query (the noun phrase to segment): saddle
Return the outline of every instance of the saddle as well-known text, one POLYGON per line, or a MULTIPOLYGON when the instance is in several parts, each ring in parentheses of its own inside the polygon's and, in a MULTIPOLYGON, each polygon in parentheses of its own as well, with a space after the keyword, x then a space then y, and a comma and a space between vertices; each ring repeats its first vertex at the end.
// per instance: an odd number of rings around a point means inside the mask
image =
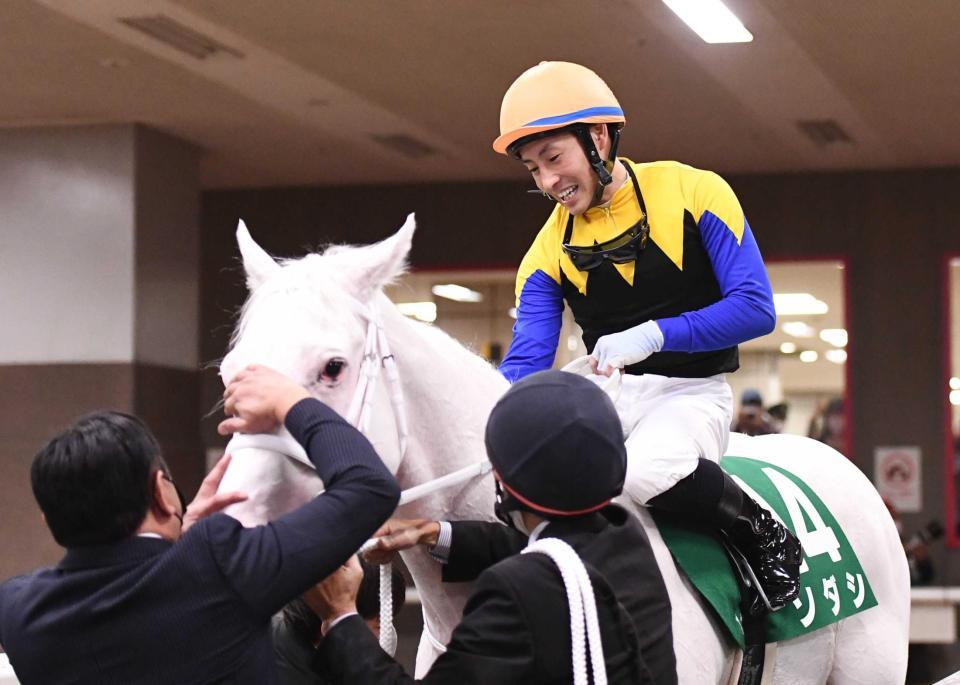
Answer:
POLYGON ((767 611, 754 574, 743 556, 713 531, 694 526, 682 517, 653 509, 649 510, 655 521, 663 539, 680 569, 687 577, 725 628, 730 640, 743 651, 740 685, 759 683, 764 671, 766 645, 796 638, 878 605, 865 573, 844 532, 826 505, 804 481, 781 467, 759 459, 725 456, 719 464, 754 500, 767 509, 799 538, 804 550, 799 598, 772 614, 767 611))

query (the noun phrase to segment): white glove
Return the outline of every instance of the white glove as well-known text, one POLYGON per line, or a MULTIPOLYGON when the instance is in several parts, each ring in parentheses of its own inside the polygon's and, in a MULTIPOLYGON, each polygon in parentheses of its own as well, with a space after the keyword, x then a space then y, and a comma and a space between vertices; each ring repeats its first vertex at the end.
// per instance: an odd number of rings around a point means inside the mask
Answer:
POLYGON ((637 363, 644 360, 652 354, 661 350, 664 342, 663 334, 656 322, 651 320, 621 332, 600 337, 591 355, 591 363, 599 373, 610 376, 613 370, 637 363))

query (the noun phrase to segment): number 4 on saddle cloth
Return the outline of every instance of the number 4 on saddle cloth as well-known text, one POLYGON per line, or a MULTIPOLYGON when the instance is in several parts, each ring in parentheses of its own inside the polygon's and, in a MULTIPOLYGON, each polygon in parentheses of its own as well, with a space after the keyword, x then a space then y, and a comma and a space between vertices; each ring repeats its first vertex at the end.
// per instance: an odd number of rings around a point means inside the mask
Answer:
MULTIPOLYGON (((803 635, 875 606, 877 602, 864 571, 844 533, 829 510, 816 494, 798 477, 780 467, 755 459, 728 456, 721 459, 720 465, 750 497, 766 508, 799 538, 803 549, 800 594, 796 600, 768 617, 766 642, 779 642, 803 635)), ((728 556, 716 534, 692 528, 666 512, 651 510, 663 539, 680 567, 716 613, 738 646, 744 648, 745 638, 741 610, 741 589, 728 556)))

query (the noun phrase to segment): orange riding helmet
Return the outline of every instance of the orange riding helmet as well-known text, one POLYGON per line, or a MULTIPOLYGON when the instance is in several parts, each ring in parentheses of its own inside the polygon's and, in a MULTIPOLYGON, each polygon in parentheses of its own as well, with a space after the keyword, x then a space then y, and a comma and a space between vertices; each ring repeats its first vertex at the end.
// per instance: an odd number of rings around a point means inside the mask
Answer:
POLYGON ((533 140, 566 131, 577 136, 591 165, 600 179, 599 191, 611 182, 610 172, 615 158, 620 129, 625 125, 625 116, 616 97, 604 81, 590 69, 574 63, 544 61, 521 74, 508 89, 502 101, 500 117, 500 135, 492 144, 496 152, 517 157, 520 147, 533 140), (612 142, 609 163, 601 159, 589 134, 589 125, 598 123, 607 124, 612 142))

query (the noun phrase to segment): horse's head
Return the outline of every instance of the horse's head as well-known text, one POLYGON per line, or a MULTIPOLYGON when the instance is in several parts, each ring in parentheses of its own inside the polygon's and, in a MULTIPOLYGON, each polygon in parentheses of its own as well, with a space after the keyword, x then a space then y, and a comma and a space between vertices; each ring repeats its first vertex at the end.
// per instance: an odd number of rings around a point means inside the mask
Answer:
MULTIPOLYGON (((415 226, 412 213, 397 233, 379 243, 362 247, 338 246, 298 259, 276 261, 253 240, 242 221, 236 231, 249 293, 229 351, 221 364, 220 373, 225 385, 247 364, 263 364, 289 376, 341 415, 349 418, 358 386, 371 313, 383 287, 404 272, 415 226)), ((240 471, 250 472, 264 466, 246 454, 242 462, 236 457, 228 473, 230 488, 247 491, 252 501, 230 512, 246 523, 261 522, 294 507, 317 492, 316 482, 306 491, 283 494, 283 481, 292 476, 289 463, 275 465, 285 473, 242 477, 240 471), (274 491, 258 497, 250 489, 267 482, 274 491)), ((396 427, 382 385, 371 399, 377 420, 370 425, 367 435, 388 467, 395 472, 401 459, 396 427)), ((278 459, 260 454, 256 460, 278 459)))

